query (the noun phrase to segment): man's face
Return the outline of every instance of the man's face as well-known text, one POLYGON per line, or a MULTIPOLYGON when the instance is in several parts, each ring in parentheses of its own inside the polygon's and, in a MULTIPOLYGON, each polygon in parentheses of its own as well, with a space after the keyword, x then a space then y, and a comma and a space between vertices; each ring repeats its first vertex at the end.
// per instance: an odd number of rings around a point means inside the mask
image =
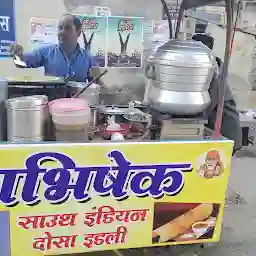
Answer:
POLYGON ((61 45, 68 46, 72 45, 77 42, 77 40, 80 35, 80 31, 77 31, 73 21, 73 17, 68 15, 63 17, 59 20, 58 29, 58 36, 59 44, 61 45))

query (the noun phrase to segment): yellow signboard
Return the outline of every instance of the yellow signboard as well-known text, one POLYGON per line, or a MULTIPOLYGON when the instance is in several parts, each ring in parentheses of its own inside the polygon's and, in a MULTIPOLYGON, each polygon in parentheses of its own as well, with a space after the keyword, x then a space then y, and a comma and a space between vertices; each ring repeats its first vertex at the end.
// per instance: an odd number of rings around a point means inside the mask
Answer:
POLYGON ((0 147, 0 240, 1 256, 18 256, 22 255, 31 256, 68 254, 92 251, 139 247, 169 245, 188 243, 201 243, 218 241, 220 235, 225 196, 230 170, 231 155, 233 143, 229 141, 182 142, 99 144, 53 144, 31 145, 4 145, 0 147))

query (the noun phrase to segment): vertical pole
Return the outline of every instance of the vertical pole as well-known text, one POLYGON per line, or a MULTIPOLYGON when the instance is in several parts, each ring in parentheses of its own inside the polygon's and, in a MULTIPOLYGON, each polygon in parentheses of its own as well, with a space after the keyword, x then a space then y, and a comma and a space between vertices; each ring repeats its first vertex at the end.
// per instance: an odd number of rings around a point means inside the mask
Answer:
POLYGON ((234 0, 226 0, 226 7, 227 19, 226 40, 226 44, 224 61, 223 66, 221 72, 219 93, 219 97, 217 111, 217 116, 215 124, 215 130, 213 136, 216 140, 221 138, 221 129, 223 112, 225 96, 226 89, 227 85, 226 83, 228 72, 229 60, 230 54, 231 44, 233 25, 233 13, 232 6, 234 6, 234 0))

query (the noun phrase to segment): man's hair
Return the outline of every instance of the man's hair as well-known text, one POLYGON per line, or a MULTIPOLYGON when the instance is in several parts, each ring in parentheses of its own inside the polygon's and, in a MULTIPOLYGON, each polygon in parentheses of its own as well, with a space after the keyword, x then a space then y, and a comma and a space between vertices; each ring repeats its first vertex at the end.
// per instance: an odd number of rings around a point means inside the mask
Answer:
POLYGON ((80 31, 82 28, 82 24, 80 20, 76 15, 68 14, 64 14, 61 18, 68 16, 72 18, 73 19, 73 23, 77 31, 80 31))
POLYGON ((214 45, 214 38, 208 35, 204 34, 196 34, 191 38, 196 41, 200 41, 205 45, 212 50, 214 45))

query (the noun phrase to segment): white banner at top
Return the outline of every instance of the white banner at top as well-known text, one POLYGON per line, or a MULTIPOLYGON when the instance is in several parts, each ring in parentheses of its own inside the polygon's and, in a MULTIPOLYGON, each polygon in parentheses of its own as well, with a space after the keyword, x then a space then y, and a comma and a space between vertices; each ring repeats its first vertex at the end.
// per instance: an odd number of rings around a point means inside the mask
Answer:
POLYGON ((106 17, 111 16, 111 12, 109 7, 95 6, 94 7, 94 15, 99 16, 104 16, 106 17))

